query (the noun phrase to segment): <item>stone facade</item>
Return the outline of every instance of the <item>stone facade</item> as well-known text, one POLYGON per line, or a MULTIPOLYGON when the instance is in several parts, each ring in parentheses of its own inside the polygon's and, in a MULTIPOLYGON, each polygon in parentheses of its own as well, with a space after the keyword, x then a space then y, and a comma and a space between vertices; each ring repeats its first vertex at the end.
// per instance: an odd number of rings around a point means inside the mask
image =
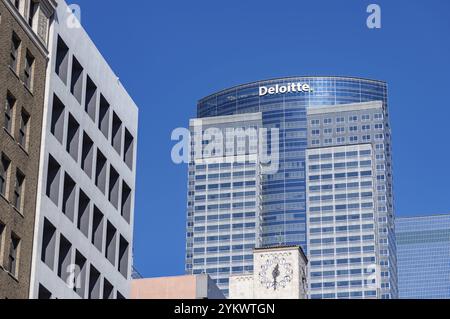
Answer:
POLYGON ((0 122, 0 154, 10 162, 7 170, 4 195, 0 195, 0 299, 19 299, 28 298, 29 291, 35 215, 43 113, 47 59, 47 53, 44 45, 38 38, 10 1, 6 0, 0 0, 0 122), (11 111, 11 130, 6 129, 5 115, 7 95, 14 98, 15 102, 11 111), (16 56, 17 66, 15 72, 10 66, 13 33, 20 41, 16 56), (16 173, 19 170, 24 178, 20 191, 19 209, 15 207, 15 197, 16 173), (31 82, 30 89, 25 83, 26 56, 35 58, 31 68, 31 82), (13 237, 17 245, 14 256, 16 260, 15 267, 10 270, 10 248, 13 237), (23 113, 28 120, 24 130, 26 142, 21 145, 21 126, 23 113))
POLYGON ((230 299, 307 299, 307 260, 301 248, 297 246, 290 247, 259 248, 254 251, 254 273, 241 276, 231 276, 229 285, 230 289, 230 299))

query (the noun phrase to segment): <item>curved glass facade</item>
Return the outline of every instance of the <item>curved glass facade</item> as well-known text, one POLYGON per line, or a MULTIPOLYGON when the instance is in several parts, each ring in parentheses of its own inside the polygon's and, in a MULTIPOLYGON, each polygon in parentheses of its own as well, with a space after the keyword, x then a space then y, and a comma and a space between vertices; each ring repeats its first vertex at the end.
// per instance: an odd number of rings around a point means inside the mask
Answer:
MULTIPOLYGON (((261 246, 292 245, 300 245, 307 253, 306 222, 306 151, 308 147, 308 125, 307 108, 312 107, 323 107, 364 102, 379 101, 383 103, 385 121, 388 128, 387 93, 387 86, 385 82, 351 77, 290 77, 256 82, 238 86, 218 92, 202 99, 198 102, 197 113, 197 118, 203 118, 261 112, 262 116, 262 125, 266 128, 278 128, 280 132, 280 166, 277 174, 262 176, 261 205, 262 220, 261 225, 261 246), (282 94, 268 94, 261 96, 260 87, 286 86, 292 83, 301 83, 310 85, 311 92, 290 92, 282 94)), ((387 193, 384 214, 392 216, 392 176, 389 170, 385 181, 387 193)), ((190 220, 188 211, 187 267, 187 273, 192 272, 192 251, 190 247, 190 220)), ((385 249, 395 252, 395 238, 382 242, 393 247, 385 249)), ((385 286, 385 292, 386 298, 389 293, 390 286, 396 286, 396 278, 385 286)), ((390 162, 390 142, 387 138, 388 149, 386 153, 387 162, 390 162)), ((390 230, 393 226, 387 224, 386 236, 394 236, 390 230)), ((387 261, 382 264, 395 264, 395 260, 387 261)), ((190 193, 189 198, 195 195, 190 193)), ((387 252, 386 259, 390 258, 387 252)), ((391 272, 396 272, 392 267, 391 272)))

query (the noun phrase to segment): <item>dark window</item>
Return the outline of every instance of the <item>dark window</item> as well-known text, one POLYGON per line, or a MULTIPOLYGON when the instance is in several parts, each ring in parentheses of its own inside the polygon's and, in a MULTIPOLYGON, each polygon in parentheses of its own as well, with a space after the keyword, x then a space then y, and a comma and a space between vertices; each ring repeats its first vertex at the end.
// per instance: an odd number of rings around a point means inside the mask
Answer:
POLYGON ((104 281, 103 298, 104 299, 114 299, 114 289, 111 283, 105 278, 104 281))
POLYGON ((13 109, 16 103, 16 99, 8 92, 5 106, 5 110, 4 127, 8 132, 12 133, 12 125, 13 113, 13 109))
POLYGON ((131 169, 133 169, 133 161, 134 143, 134 139, 130 132, 126 129, 125 131, 124 146, 124 157, 123 159, 127 166, 131 169))
POLYGON ((24 74, 24 82, 27 87, 31 90, 33 87, 33 74, 34 64, 35 58, 31 55, 32 54, 28 51, 27 50, 25 62, 26 61, 25 65, 24 74))
POLYGON ((103 95, 101 95, 100 98, 99 120, 98 126, 101 131, 108 140, 109 136, 109 113, 110 105, 103 95))
POLYGON ((106 242, 106 246, 105 257, 109 260, 111 264, 116 265, 116 251, 117 233, 116 229, 109 221, 107 224, 106 242))
POLYGON ((120 235, 119 252, 119 272, 126 278, 128 278, 128 263, 129 247, 129 243, 121 236, 120 235))
POLYGON ((14 197, 13 204, 16 209, 20 211, 21 211, 24 184, 25 182, 25 175, 19 170, 17 170, 16 173, 15 183, 14 192, 14 197))
POLYGON ((49 156, 48 168, 47 173, 47 179, 46 194, 52 201, 56 206, 58 206, 59 198, 60 177, 61 173, 61 167, 57 161, 51 156, 49 156))
POLYGON ((106 173, 107 171, 106 158, 98 149, 97 152, 97 157, 96 170, 95 183, 98 188, 105 194, 106 188, 106 173))
POLYGON ((8 174, 8 170, 10 165, 10 161, 7 157, 2 154, 1 158, 0 169, 0 194, 4 196, 6 196, 6 190, 8 174))
POLYGON ((67 282, 67 278, 70 276, 72 269, 70 269, 71 263, 71 256, 72 246, 70 242, 63 236, 61 234, 60 239, 59 251, 58 270, 58 276, 65 282, 67 282))
POLYGON ((122 184, 121 213, 122 217, 129 223, 130 223, 131 208, 131 200, 132 198, 131 189, 124 181, 122 184))
POLYGON ((75 161, 78 161, 79 138, 80 132, 80 126, 73 116, 69 113, 68 122, 67 138, 66 145, 66 149, 67 151, 75 161))
POLYGON ((116 209, 118 208, 119 192, 119 184, 120 186, 119 179, 119 175, 115 169, 114 169, 111 165, 110 170, 109 189, 108 198, 111 203, 116 209))
POLYGON ((69 59, 69 50, 67 46, 62 39, 58 36, 56 59, 55 71, 64 83, 67 84, 68 63, 69 59))
POLYGON ((88 299, 99 299, 100 297, 100 274, 98 270, 96 268, 91 265, 90 269, 89 284, 89 290, 88 299))
POLYGON ((85 110, 90 117, 94 122, 96 121, 97 97, 97 88, 96 86, 89 76, 87 76, 86 92, 85 101, 85 110))
POLYGON ((7 270, 8 270, 10 274, 16 277, 18 272, 18 267, 19 251, 20 239, 16 235, 12 234, 10 240, 10 245, 7 270))
POLYGON ((42 245, 41 254, 41 261, 45 263, 49 268, 53 270, 54 266, 56 241, 56 229, 45 217, 44 221, 44 225, 42 245))
POLYGON ((63 199, 62 211, 72 222, 74 221, 75 207, 75 201, 76 185, 73 179, 66 173, 65 174, 64 180, 63 199))
POLYGON ((61 144, 63 143, 64 125, 64 113, 65 107, 64 105, 59 98, 55 95, 54 94, 53 103, 52 113, 51 126, 51 132, 61 144))
POLYGON ((32 28, 33 26, 33 24, 37 10, 38 6, 38 3, 33 0, 31 0, 30 3, 29 8, 28 23, 32 28))
POLYGON ((81 167, 86 174, 91 178, 92 177, 92 173, 94 154, 93 140, 85 133, 83 134, 82 149, 81 167))
POLYGON ((91 239, 92 237, 92 244, 101 252, 102 252, 103 244, 104 222, 104 216, 96 206, 94 206, 93 219, 92 234, 91 239))
POLYGON ((116 114, 117 113, 113 112, 113 117, 112 134, 112 138, 111 143, 113 147, 119 155, 121 154, 122 142, 122 122, 116 114))
POLYGON ((71 87, 71 91, 72 95, 76 98, 79 103, 81 103, 82 99, 83 79, 83 68, 76 58, 74 57, 73 56, 72 68, 71 87))
POLYGON ((39 284, 39 286, 38 299, 43 300, 47 300, 51 299, 52 295, 50 291, 47 289, 41 284, 39 284))
POLYGON ((30 117, 28 113, 22 110, 21 114, 21 118, 19 132, 19 142, 22 147, 26 150, 27 150, 28 146, 28 137, 29 131, 28 133, 29 125, 28 126, 30 117))
POLYGON ((85 292, 86 283, 87 267, 87 260, 80 252, 76 251, 75 262, 75 264, 77 268, 75 273, 76 275, 74 279, 75 280, 74 285, 74 290, 80 297, 84 298, 85 292))
POLYGON ((80 231, 88 238, 89 234, 90 211, 90 200, 86 194, 82 191, 80 190, 79 198, 78 213, 78 217, 77 226, 80 231))
POLYGON ((14 33, 13 34, 11 43, 10 56, 10 66, 13 71, 17 73, 17 69, 19 56, 19 53, 21 42, 20 38, 14 33))

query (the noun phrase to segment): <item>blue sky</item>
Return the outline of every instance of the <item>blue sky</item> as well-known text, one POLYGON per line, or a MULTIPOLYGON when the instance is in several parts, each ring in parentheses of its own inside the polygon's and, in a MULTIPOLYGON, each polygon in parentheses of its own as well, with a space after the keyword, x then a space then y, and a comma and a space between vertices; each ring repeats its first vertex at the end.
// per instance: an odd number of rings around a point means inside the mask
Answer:
POLYGON ((140 121, 135 222, 135 265, 144 276, 182 275, 184 268, 184 250, 187 176, 186 167, 172 164, 170 153, 173 143, 169 138, 174 128, 187 126, 189 118, 195 117, 197 99, 221 89, 254 80, 293 75, 347 75, 386 80, 390 89, 390 109, 393 140, 395 203, 397 216, 450 213, 450 146, 449 140, 450 102, 450 0, 409 1, 405 0, 354 0, 344 1, 326 0, 244 1, 240 0, 216 1, 155 1, 129 0, 125 2, 100 0, 77 0, 81 8, 83 25, 140 108, 140 121), (370 31, 366 26, 366 9, 369 3, 378 3, 382 10, 382 29, 370 31))

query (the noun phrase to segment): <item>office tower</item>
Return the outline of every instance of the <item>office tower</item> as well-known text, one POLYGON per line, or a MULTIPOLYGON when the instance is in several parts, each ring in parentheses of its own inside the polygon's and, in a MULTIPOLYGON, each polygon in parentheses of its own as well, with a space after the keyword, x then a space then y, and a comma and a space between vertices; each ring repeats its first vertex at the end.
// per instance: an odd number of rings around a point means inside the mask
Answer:
POLYGON ((82 27, 77 24, 70 8, 62 0, 57 2, 54 21, 50 28, 49 39, 50 55, 47 77, 39 172, 36 221, 35 225, 30 294, 30 298, 90 298, 128 298, 130 291, 131 267, 131 251, 133 235, 133 219, 138 111, 136 106, 104 59, 82 27))
MULTIPOLYGON (((226 295, 229 272, 236 273, 252 272, 253 268, 253 249, 260 245, 260 212, 259 197, 261 192, 259 179, 261 178, 257 145, 242 145, 241 157, 232 155, 228 156, 222 152, 204 154, 206 158, 201 157, 201 152, 195 154, 196 146, 192 147, 194 160, 189 167, 189 206, 195 211, 195 215, 189 213, 188 224, 192 229, 192 236, 188 236, 187 241, 192 250, 192 274, 208 273, 216 282, 226 295), (229 245, 219 245, 224 242, 229 245)), ((226 116, 191 120, 190 126, 193 140, 209 130, 217 129, 223 137, 219 139, 231 141, 234 145, 234 129, 242 129, 242 133, 248 129, 261 127, 261 113, 226 116), (233 134, 228 130, 233 129, 233 134)))
MULTIPOLYGON (((307 237, 307 181, 307 152, 326 147, 338 147, 348 145, 370 145, 373 149, 372 170, 373 188, 377 192, 372 192, 373 218, 373 239, 372 244, 377 258, 375 268, 377 290, 375 295, 362 296, 370 298, 395 298, 397 294, 395 239, 393 219, 393 207, 389 115, 387 105, 387 88, 385 82, 349 77, 291 77, 250 83, 224 90, 199 100, 197 111, 197 118, 210 118, 240 114, 261 113, 263 128, 279 128, 279 167, 276 173, 262 174, 259 179, 261 191, 260 202, 260 232, 255 241, 256 247, 266 247, 286 245, 300 245, 311 261, 318 258, 338 260, 342 258, 334 252, 326 258, 322 253, 313 257, 310 253, 310 243, 307 237)), ((207 262, 201 267, 194 267, 193 260, 199 258, 215 258, 216 252, 208 252, 208 248, 227 249, 233 243, 227 238, 213 242, 205 241, 206 253, 194 252, 191 238, 198 237, 196 216, 203 214, 208 221, 209 214, 207 201, 203 212, 196 211, 197 190, 190 190, 188 208, 186 273, 203 271, 209 273, 215 280, 218 267, 210 267, 207 262)), ((320 288, 320 293, 314 293, 314 298, 345 298, 344 294, 337 296, 337 290, 329 294, 320 288)), ((363 214, 363 209, 345 208, 338 213, 350 215, 363 214)), ((228 281, 222 277, 218 286, 226 292, 228 281)), ((246 272, 234 271, 232 263, 229 275, 237 275, 246 272)), ((341 280, 333 268, 335 276, 330 276, 336 283, 341 280)), ((331 278, 317 277, 316 283, 327 281, 331 278)), ((319 201, 317 206, 329 206, 327 198, 323 203, 319 201)), ((363 253, 359 268, 366 274, 363 262, 363 253)), ((195 175, 190 171, 189 181, 192 182, 195 175)), ((316 223, 313 228, 320 228, 322 223, 316 223)), ((342 180, 350 182, 351 175, 342 180)))
POLYGON ((307 181, 308 255, 310 262, 310 298, 387 298, 396 297, 395 239, 392 209, 392 175, 390 141, 390 131, 387 107, 382 101, 344 104, 326 107, 320 106, 308 107, 309 135, 307 155, 307 181))
POLYGON ((1 158, 0 167, 0 299, 19 299, 28 298, 29 294, 31 263, 38 180, 38 173, 41 142, 41 130, 44 106, 44 96, 48 49, 48 28, 55 5, 54 1, 20 1, 0 0, 0 87, 1 109, 0 154, 1 158))
POLYGON ((415 217, 404 217, 396 219, 397 255, 398 257, 398 278, 399 298, 410 299, 450 299, 450 214, 415 217))

